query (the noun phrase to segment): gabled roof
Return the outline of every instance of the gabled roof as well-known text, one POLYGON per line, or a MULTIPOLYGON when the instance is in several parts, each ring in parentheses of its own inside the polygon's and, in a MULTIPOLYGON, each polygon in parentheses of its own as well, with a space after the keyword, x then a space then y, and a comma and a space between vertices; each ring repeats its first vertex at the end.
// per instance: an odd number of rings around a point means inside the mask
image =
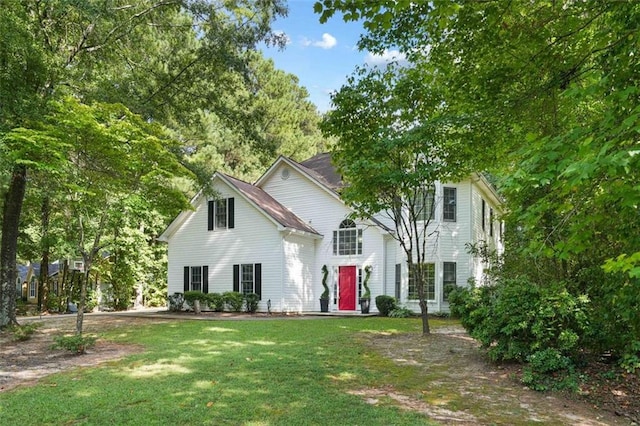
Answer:
POLYGON ((338 173, 331 161, 331 155, 328 153, 322 153, 300 163, 299 164, 306 172, 331 189, 337 191, 343 187, 342 177, 338 173))
MULTIPOLYGON (((224 182, 269 219, 282 228, 292 231, 319 237, 322 236, 316 230, 293 213, 260 188, 256 186, 220 172, 217 172, 213 175, 212 180, 217 178, 224 182)), ((191 210, 181 212, 162 233, 158 238, 159 241, 168 241, 170 235, 178 229, 187 218, 195 212, 191 210)), ((191 200, 192 206, 196 206, 203 195, 202 191, 191 200)))
POLYGON ((320 235, 316 230, 293 213, 277 201, 270 195, 260 188, 251 184, 224 174, 218 173, 219 176, 225 180, 239 192, 243 195, 267 215, 283 227, 286 228, 316 235, 320 235))

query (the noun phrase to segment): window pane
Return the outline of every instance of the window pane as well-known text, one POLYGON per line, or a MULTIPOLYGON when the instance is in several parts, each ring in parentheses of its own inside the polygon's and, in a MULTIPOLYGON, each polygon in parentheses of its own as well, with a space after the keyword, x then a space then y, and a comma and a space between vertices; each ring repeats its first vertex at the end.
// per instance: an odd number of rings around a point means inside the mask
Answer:
MULTIPOLYGON (((425 300, 435 300, 435 264, 432 263, 422 264, 422 269, 424 288, 425 300)), ((409 294, 407 298, 417 300, 418 298, 418 291, 415 276, 417 269, 417 264, 412 264, 409 271, 409 294)))
POLYGON ((423 188, 418 191, 415 202, 414 207, 416 220, 421 221, 430 221, 433 217, 434 208, 435 202, 435 193, 433 187, 428 188, 423 188))
POLYGON ((201 267, 191 267, 191 290, 194 291, 202 291, 202 271, 201 267))
POLYGON ((243 294, 254 293, 254 269, 253 264, 242 264, 241 267, 241 289, 240 289, 243 294))
POLYGON ((215 212, 216 218, 215 228, 226 229, 227 227, 227 202, 226 198, 221 200, 217 200, 215 204, 216 208, 215 212))
POLYGON ((443 300, 447 302, 449 292, 457 285, 456 278, 456 262, 443 262, 443 300))
POLYGON ((456 188, 444 187, 443 190, 443 220, 448 221, 456 221, 456 188))

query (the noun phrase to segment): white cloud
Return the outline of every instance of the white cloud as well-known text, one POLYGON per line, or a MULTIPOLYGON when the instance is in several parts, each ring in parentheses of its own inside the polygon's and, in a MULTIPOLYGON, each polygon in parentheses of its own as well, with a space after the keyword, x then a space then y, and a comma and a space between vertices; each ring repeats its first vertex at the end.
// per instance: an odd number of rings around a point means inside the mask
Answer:
POLYGON ((310 46, 319 47, 323 49, 331 49, 337 45, 337 39, 327 32, 322 35, 322 40, 316 40, 316 41, 304 38, 302 42, 303 46, 310 46))
POLYGON ((284 31, 280 30, 277 30, 273 32, 275 36, 279 39, 284 40, 286 46, 291 44, 291 39, 284 31))
POLYGON ((388 50, 384 49, 386 50, 381 54, 375 54, 368 52, 365 58, 365 62, 367 65, 376 67, 379 66, 384 66, 392 62, 396 62, 401 65, 407 64, 406 54, 402 53, 397 50, 388 50))

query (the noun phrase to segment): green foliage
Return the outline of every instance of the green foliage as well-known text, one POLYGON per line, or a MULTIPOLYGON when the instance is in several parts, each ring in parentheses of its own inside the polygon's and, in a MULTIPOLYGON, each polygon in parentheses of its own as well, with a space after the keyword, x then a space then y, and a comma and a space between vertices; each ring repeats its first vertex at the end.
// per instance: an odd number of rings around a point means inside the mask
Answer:
POLYGON ((398 307, 396 307, 389 312, 388 316, 392 318, 408 318, 414 315, 413 310, 412 312, 409 308, 402 306, 398 307))
POLYGON ((59 349, 66 350, 72 352, 76 354, 82 354, 86 353, 86 349, 93 347, 95 345, 97 338, 96 336, 91 336, 76 334, 69 336, 58 336, 54 337, 54 344, 50 347, 53 349, 59 349))
POLYGON ((18 325, 13 325, 8 328, 8 330, 12 335, 13 340, 18 341, 25 341, 31 338, 31 337, 36 331, 36 330, 45 324, 41 322, 31 322, 26 324, 18 325))
POLYGON ((451 292, 449 299, 452 314, 459 317, 463 325, 473 337, 480 341, 493 360, 511 360, 524 361, 531 355, 543 349, 555 349, 562 355, 570 358, 576 357, 581 346, 580 339, 588 325, 587 311, 589 306, 588 298, 571 296, 564 283, 549 283, 544 286, 539 286, 525 279, 501 281, 499 285, 474 288, 460 288, 451 292))
POLYGON ((232 312, 241 312, 244 304, 244 298, 242 293, 236 292, 226 292, 222 295, 224 300, 225 306, 232 312))
POLYGON ((547 348, 532 353, 527 358, 528 365, 523 369, 522 382, 527 386, 537 391, 556 390, 563 390, 567 389, 575 392, 578 388, 577 378, 574 369, 574 363, 571 358, 564 355, 558 350, 554 348, 547 348))
POLYGON ((365 291, 363 293, 361 297, 361 298, 366 299, 370 299, 371 297, 370 288, 369 290, 368 283, 370 278, 372 267, 368 264, 364 269, 365 273, 365 277, 363 283, 363 287, 365 291))
POLYGON ((208 299, 207 295, 200 291, 187 291, 183 293, 184 300, 191 309, 193 309, 196 300, 202 304, 207 303, 208 299))
POLYGON ((246 312, 251 313, 255 313, 258 309, 260 298, 259 294, 253 293, 248 293, 244 295, 244 296, 246 311, 246 312))
POLYGON ((207 302, 210 308, 217 312, 223 312, 225 303, 223 295, 219 293, 208 293, 207 295, 206 293, 207 302))
POLYGON ((322 270, 323 277, 322 278, 322 284, 324 289, 323 292, 320 297, 322 299, 328 299, 330 294, 329 288, 327 284, 328 270, 326 265, 323 265, 322 270))
POLYGON ((168 298, 169 311, 172 312, 178 312, 183 310, 183 308, 185 301, 184 294, 182 293, 177 292, 172 295, 169 295, 168 298))
POLYGON ((376 296, 375 301, 376 307, 381 316, 389 316, 389 313, 394 310, 397 306, 397 302, 395 298, 391 296, 384 295, 376 296))

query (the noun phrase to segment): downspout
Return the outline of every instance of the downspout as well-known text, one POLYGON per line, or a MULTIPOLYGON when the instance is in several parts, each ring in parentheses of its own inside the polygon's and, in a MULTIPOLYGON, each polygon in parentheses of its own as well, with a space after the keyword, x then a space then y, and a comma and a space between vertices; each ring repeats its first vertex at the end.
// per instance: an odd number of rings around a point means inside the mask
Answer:
POLYGON ((284 314, 284 280, 285 258, 285 243, 286 235, 284 232, 281 238, 281 277, 280 282, 281 282, 280 305, 280 312, 284 314))

